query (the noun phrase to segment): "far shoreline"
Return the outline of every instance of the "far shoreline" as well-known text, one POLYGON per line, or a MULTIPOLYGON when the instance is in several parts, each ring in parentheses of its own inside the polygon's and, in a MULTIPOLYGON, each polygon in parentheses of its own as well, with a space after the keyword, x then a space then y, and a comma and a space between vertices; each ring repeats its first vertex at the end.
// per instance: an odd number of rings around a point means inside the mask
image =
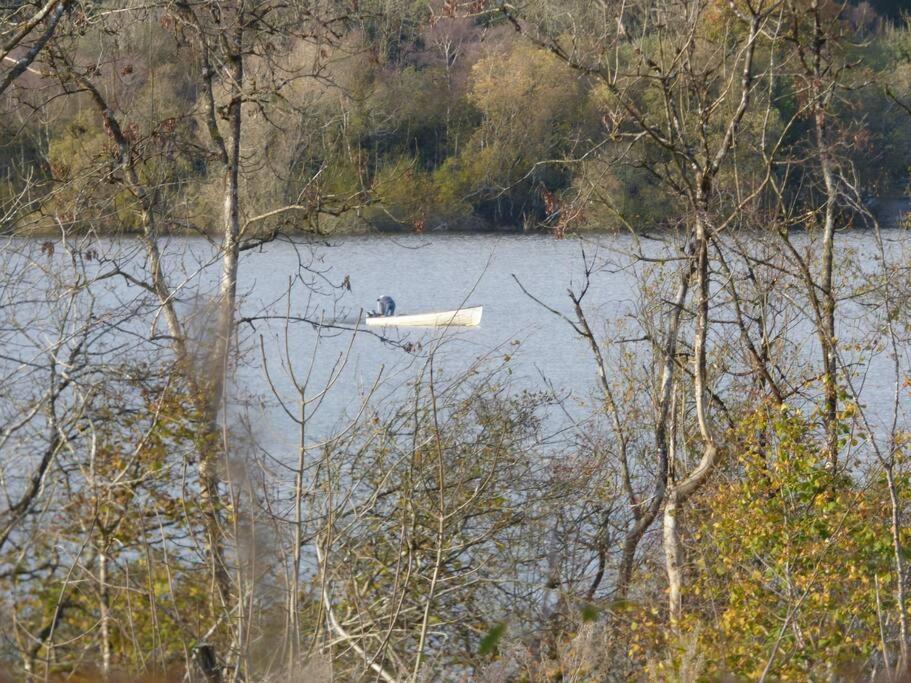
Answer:
MULTIPOLYGON (((372 224, 362 220, 336 229, 318 230, 290 227, 277 233, 282 238, 311 237, 317 239, 417 235, 453 235, 552 236, 557 239, 592 235, 631 234, 630 230, 621 227, 588 225, 577 226, 560 233, 558 228, 541 224, 530 228, 526 225, 505 223, 492 223, 477 217, 467 217, 463 220, 441 220, 435 225, 419 230, 406 223, 396 224, 392 223, 372 224)), ((903 229, 909 226, 905 219, 911 215, 911 196, 871 198, 868 208, 874 213, 882 229, 903 229)), ((67 237, 80 237, 92 234, 99 238, 142 237, 142 230, 130 228, 110 229, 87 229, 71 226, 67 237)), ((48 240, 61 237, 60 229, 48 226, 0 231, 1 236, 25 239, 48 240)), ((183 227, 160 230, 159 237, 174 237, 219 239, 221 232, 210 232, 183 227)), ((677 229, 666 225, 654 224, 632 234, 642 238, 663 237, 675 233, 677 229)), ((841 229, 870 230, 872 225, 852 224, 841 229)), ((260 232, 247 235, 244 239, 266 238, 269 234, 260 232)), ((791 226, 791 232, 803 231, 800 226, 791 226)))

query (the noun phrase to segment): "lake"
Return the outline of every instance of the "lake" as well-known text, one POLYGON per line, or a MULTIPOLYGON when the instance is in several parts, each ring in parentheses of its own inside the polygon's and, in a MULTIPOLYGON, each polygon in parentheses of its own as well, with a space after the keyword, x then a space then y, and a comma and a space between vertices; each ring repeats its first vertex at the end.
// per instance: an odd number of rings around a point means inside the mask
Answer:
MULTIPOLYGON (((567 412, 561 419, 583 418, 595 392, 597 376, 590 349, 567 324, 527 296, 517 282, 548 306, 572 317, 567 287, 578 287, 584 279, 583 252, 595 266, 585 303, 597 333, 616 333, 642 302, 637 282, 654 264, 642 263, 633 256, 638 242, 628 235, 606 235, 560 240, 544 235, 409 235, 330 238, 316 242, 275 242, 243 254, 239 282, 241 323, 237 338, 242 357, 230 393, 231 415, 247 414, 257 442, 278 456, 295 451, 299 433, 277 404, 262 366, 264 354, 275 391, 292 404, 298 399, 287 372, 289 362, 300 379, 312 366, 308 397, 318 394, 342 356, 347 363, 309 426, 310 438, 319 442, 347 423, 379 376, 383 379, 374 401, 381 406, 401 396, 432 349, 442 373, 459 374, 483 358, 488 364, 507 363, 503 376, 515 390, 551 387, 566 400, 567 412), (371 309, 380 294, 392 295, 401 313, 447 310, 461 306, 482 305, 485 311, 480 327, 451 330, 388 330, 389 341, 363 330, 352 334, 365 309, 371 309), (319 335, 312 324, 278 320, 285 314, 331 324, 319 335)), ((165 266, 185 313, 203 309, 216 290, 219 269, 213 246, 207 240, 175 237, 164 241, 165 266)), ((141 275, 145 258, 137 239, 88 241, 78 248, 95 250, 93 261, 82 265, 88 279, 116 266, 141 275)), ((868 352, 856 352, 863 363, 863 398, 883 425, 889 421, 894 380, 886 352, 870 359, 868 352)), ((862 284, 864 269, 877 268, 877 249, 870 233, 857 231, 839 236, 839 252, 848 276, 862 284)), ((116 276, 94 284, 94 315, 112 315, 133 305, 146 293, 116 276)), ((54 269, 37 242, 16 241, 19 287, 41 288, 54 269)), ((863 305, 844 302, 838 327, 843 340, 869 340, 880 322, 863 305)), ((11 378, 40 345, 39 334, 10 345, 0 364, 4 377, 11 378)), ((788 325, 795 346, 815 362, 815 343, 807 321, 798 315, 788 325)), ((911 241, 903 230, 884 231, 889 257, 904 260, 911 241)), ((117 323, 121 333, 147 331, 155 309, 148 301, 145 313, 117 323)), ((674 254, 661 239, 642 239, 641 248, 647 256, 674 254)), ((801 248, 813 248, 805 236, 794 236, 801 248)), ((59 246, 53 259, 60 266, 64 257, 59 246)))
MULTIPOLYGON (((397 387, 410 382, 432 348, 444 372, 459 373, 483 357, 491 364, 508 359, 508 378, 515 389, 543 388, 545 378, 572 403, 587 399, 595 383, 595 368, 587 345, 578 339, 569 326, 525 295, 516 280, 545 303, 570 314, 572 309, 565 290, 583 279, 582 242, 538 236, 443 235, 330 239, 331 246, 318 248, 311 266, 336 284, 348 276, 352 289, 343 291, 339 301, 292 301, 291 313, 302 313, 351 326, 363 309, 371 309, 377 296, 388 293, 397 301, 397 313, 449 310, 466 305, 483 305, 482 325, 474 328, 382 330, 395 341, 419 346, 420 351, 410 353, 367 334, 358 334, 342 379, 330 394, 316 423, 319 434, 329 433, 360 406, 360 397, 369 390, 381 369, 386 383, 383 393, 401 394, 397 387)), ((273 245, 248 259, 239 283, 244 294, 241 316, 283 307, 274 302, 287 291, 289 274, 297 272, 298 260, 295 250, 285 245, 273 245)), ((587 298, 594 316, 616 321, 633 310, 637 293, 631 288, 629 273, 601 271, 595 279, 587 298)), ((313 387, 322 387, 331 366, 350 341, 350 334, 340 334, 322 341, 315 366, 313 387)), ((298 377, 307 365, 316 334, 310 326, 297 326, 290 337, 290 344, 298 355, 298 377)), ((265 335, 267 353, 276 358, 284 345, 282 329, 260 327, 241 330, 242 345, 251 347, 257 334, 265 335)), ((256 382, 254 366, 240 371, 245 385, 256 382)), ((592 256, 602 248, 597 241, 583 245, 592 256)), ((290 383, 277 382, 289 394, 290 383)))

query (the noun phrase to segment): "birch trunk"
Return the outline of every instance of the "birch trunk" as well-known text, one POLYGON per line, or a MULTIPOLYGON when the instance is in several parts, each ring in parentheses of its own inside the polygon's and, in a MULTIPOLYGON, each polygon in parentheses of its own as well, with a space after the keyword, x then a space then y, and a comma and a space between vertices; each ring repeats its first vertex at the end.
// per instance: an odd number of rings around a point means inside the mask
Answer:
POLYGON ((222 157, 224 161, 222 269, 212 353, 209 365, 205 420, 207 428, 198 469, 200 484, 200 500, 206 515, 206 541, 214 584, 225 607, 230 604, 231 584, 225 556, 222 525, 221 473, 219 468, 224 452, 223 436, 218 421, 224 402, 230 350, 234 331, 240 230, 239 211, 239 190, 244 64, 243 59, 245 14, 242 7, 236 19, 236 26, 230 39, 231 47, 228 63, 231 98, 228 110, 229 129, 226 141, 219 137, 212 141, 218 146, 222 146, 225 153, 222 157))
POLYGON ((668 587, 669 620, 672 629, 677 629, 682 615, 682 600, 681 551, 677 517, 679 511, 678 504, 678 498, 676 488, 672 486, 669 490, 666 499, 663 517, 663 540, 668 587))

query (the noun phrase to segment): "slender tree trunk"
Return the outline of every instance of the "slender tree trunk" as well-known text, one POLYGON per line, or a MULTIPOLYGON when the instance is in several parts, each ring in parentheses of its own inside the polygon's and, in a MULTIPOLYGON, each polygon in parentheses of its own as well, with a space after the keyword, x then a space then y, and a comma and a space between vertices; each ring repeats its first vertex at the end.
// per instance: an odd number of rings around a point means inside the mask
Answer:
POLYGON ((300 623, 300 575, 302 568, 303 523, 303 497, 304 471, 306 464, 306 398, 304 388, 300 389, 298 462, 295 474, 294 497, 295 495, 291 585, 289 592, 288 611, 288 671, 292 671, 299 665, 301 632, 300 623))
POLYGON ((212 380, 214 384, 211 396, 213 416, 218 414, 223 396, 229 350, 233 334, 236 300, 239 247, 239 177, 241 134, 241 86, 243 79, 242 31, 235 36, 237 53, 232 56, 232 78, 235 90, 229 110, 228 162, 225 171, 223 209, 222 273, 219 296, 218 317, 215 333, 215 349, 212 360, 212 380))
POLYGON ((680 544, 678 513, 686 502, 708 478, 715 467, 718 457, 718 450, 714 435, 708 421, 705 401, 707 378, 706 349, 707 344, 710 285, 708 246, 707 198, 711 190, 711 181, 707 178, 700 178, 699 189, 696 204, 695 239, 695 257, 696 285, 698 293, 693 350, 693 389, 696 414, 703 450, 700 462, 692 472, 679 482, 675 482, 672 474, 669 478, 669 488, 665 505, 664 522, 664 545, 669 587, 669 613, 672 627, 676 628, 682 615, 682 578, 681 573, 682 551, 680 544))
POLYGON ((892 464, 885 468, 890 498, 891 516, 891 530, 896 576, 896 600, 898 604, 899 627, 900 635, 900 658, 899 669, 903 676, 909 667, 907 614, 905 587, 905 571, 902 554, 900 511, 899 499, 892 464))
POLYGON ((821 347, 823 364, 823 389, 824 393, 823 418, 826 437, 827 458, 831 467, 836 469, 838 458, 838 423, 837 344, 835 320, 836 304, 833 285, 835 223, 838 191, 836 186, 834 166, 827 139, 827 108, 831 98, 831 90, 822 89, 826 70, 823 60, 827 37, 822 22, 818 0, 813 0, 811 4, 814 30, 812 45, 812 68, 808 74, 813 102, 815 139, 820 166, 825 188, 825 202, 821 264, 821 316, 817 331, 821 347))
POLYGON ((230 605, 231 583, 225 557, 222 524, 221 477, 219 467, 225 451, 218 419, 224 401, 230 349, 234 330, 240 230, 239 217, 239 177, 242 117, 242 102, 244 75, 243 46, 245 14, 241 11, 236 19, 237 25, 232 37, 233 42, 229 65, 232 96, 228 111, 229 132, 226 142, 226 164, 224 174, 222 272, 212 353, 208 376, 209 385, 206 397, 205 430, 198 470, 200 481, 200 499, 206 515, 206 540, 213 580, 224 606, 230 605))
POLYGON ((98 566, 99 596, 100 622, 99 626, 101 641, 101 666, 103 680, 107 681, 110 677, 112 648, 110 629, 110 597, 108 581, 108 560, 106 539, 102 538, 102 544, 97 558, 98 566))
POLYGON ((835 318, 836 306, 833 283, 835 216, 837 193, 831 159, 825 142, 826 115, 820 103, 816 115, 816 135, 819 155, 826 192, 822 254, 822 321, 819 335, 823 354, 824 416, 827 456, 833 470, 837 465, 838 457, 838 421, 837 350, 835 318))
POLYGON ((668 482, 669 460, 669 423, 675 374, 677 348, 681 319, 694 267, 690 266, 682 271, 675 295, 673 308, 670 312, 662 356, 662 364, 655 432, 655 446, 658 458, 658 470, 656 474, 655 487, 648 505, 639 510, 634 511, 635 521, 632 527, 625 536, 619 565, 617 594, 621 600, 627 597, 635 561, 635 554, 639 543, 656 518, 665 500, 668 482))
POLYGON ((682 614, 682 578, 681 573, 682 555, 677 518, 679 512, 676 486, 671 485, 667 493, 663 517, 663 542, 665 554, 665 561, 668 584, 668 597, 669 619, 672 630, 678 628, 682 614))

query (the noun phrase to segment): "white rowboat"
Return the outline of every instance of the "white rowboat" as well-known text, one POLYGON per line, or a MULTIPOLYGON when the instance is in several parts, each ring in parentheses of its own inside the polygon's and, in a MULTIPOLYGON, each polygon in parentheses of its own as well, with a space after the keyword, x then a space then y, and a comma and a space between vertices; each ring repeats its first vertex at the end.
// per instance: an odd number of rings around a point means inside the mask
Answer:
POLYGON ((384 316, 372 316, 366 318, 366 326, 399 326, 422 327, 455 326, 476 326, 480 324, 483 306, 474 307, 442 312, 406 315, 384 316))

